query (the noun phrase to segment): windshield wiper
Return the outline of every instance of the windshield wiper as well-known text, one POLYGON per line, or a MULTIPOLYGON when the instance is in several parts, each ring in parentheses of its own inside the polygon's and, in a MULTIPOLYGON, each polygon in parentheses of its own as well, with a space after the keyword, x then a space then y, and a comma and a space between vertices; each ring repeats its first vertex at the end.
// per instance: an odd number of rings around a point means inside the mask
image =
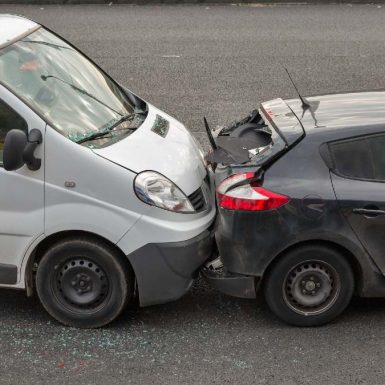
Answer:
MULTIPOLYGON (((97 139, 111 133, 114 129, 116 127, 126 120, 133 119, 134 116, 142 114, 141 112, 135 112, 131 114, 128 114, 124 116, 115 122, 114 122, 112 126, 105 130, 97 132, 94 133, 75 142, 79 144, 97 139)), ((136 128, 127 128, 124 130, 133 130, 136 128)))
POLYGON ((87 91, 83 89, 78 87, 71 83, 66 81, 66 80, 60 78, 53 75, 41 75, 41 80, 46 81, 50 78, 52 78, 62 82, 77 91, 91 98, 120 116, 123 116, 123 114, 117 111, 103 102, 87 91))
POLYGON ((23 42, 28 43, 32 43, 44 45, 57 49, 67 49, 72 50, 72 48, 71 47, 67 47, 59 45, 56 44, 43 41, 31 40, 20 40, 23 42))

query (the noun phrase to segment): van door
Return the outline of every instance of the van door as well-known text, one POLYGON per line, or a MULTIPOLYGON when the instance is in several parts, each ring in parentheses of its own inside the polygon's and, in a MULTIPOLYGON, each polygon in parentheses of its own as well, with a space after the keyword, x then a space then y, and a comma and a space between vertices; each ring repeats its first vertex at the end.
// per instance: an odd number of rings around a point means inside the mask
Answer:
POLYGON ((45 122, 9 91, 0 85, 0 285, 16 285, 20 280, 20 270, 25 255, 30 245, 44 233, 44 146, 45 122), (39 129, 43 135, 43 145, 38 146, 34 155, 42 160, 42 164, 39 170, 31 172, 26 165, 15 171, 6 171, 3 167, 3 147, 6 134, 10 129, 18 129, 28 132, 35 128, 39 129))
POLYGON ((334 165, 334 170, 331 174, 332 182, 339 205, 344 215, 363 246, 383 273, 385 273, 385 150, 385 134, 380 134, 337 142, 330 145, 330 150, 334 165))

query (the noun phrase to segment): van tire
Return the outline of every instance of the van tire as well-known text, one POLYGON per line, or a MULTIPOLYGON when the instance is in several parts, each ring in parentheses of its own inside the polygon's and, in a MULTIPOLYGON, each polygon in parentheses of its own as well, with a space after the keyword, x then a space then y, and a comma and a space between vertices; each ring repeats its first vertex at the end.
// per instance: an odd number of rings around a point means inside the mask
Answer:
POLYGON ((134 275, 129 263, 124 261, 120 253, 112 247, 98 240, 81 237, 64 240, 52 246, 43 256, 38 266, 36 278, 36 286, 38 295, 42 304, 49 314, 64 325, 82 328, 97 328, 105 325, 117 318, 133 295, 134 289, 134 275))
POLYGON ((282 256, 270 269, 264 281, 264 293, 266 301, 271 310, 282 320, 289 324, 297 326, 318 326, 328 323, 338 316, 348 305, 352 297, 354 289, 354 275, 350 265, 343 255, 336 250, 323 245, 306 245, 293 250, 282 256))

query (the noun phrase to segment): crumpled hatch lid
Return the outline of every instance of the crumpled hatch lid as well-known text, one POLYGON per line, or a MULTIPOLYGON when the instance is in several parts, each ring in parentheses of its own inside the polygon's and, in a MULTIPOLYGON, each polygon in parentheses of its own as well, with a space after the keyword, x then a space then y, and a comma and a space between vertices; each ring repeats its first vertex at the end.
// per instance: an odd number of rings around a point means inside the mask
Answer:
MULTIPOLYGON (((298 118, 286 103, 281 99, 276 99, 262 103, 259 110, 254 110, 245 118, 228 126, 222 127, 216 137, 211 137, 210 142, 215 141, 214 150, 205 157, 207 161, 214 164, 219 163, 224 165, 235 164, 243 164, 251 162, 254 164, 261 164, 266 162, 289 148, 301 138, 304 134, 302 126, 298 118)), ((210 138, 211 132, 206 121, 206 129, 210 138)))
POLYGON ((295 143, 304 133, 302 126, 298 118, 285 102, 285 101, 280 98, 261 103, 261 111, 266 119, 273 127, 285 142, 289 146, 295 143))

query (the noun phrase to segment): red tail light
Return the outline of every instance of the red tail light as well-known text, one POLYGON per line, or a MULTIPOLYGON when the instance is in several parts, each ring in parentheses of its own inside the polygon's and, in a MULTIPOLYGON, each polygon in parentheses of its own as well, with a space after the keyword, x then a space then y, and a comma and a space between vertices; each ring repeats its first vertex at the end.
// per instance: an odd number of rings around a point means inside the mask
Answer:
POLYGON ((246 180, 254 178, 254 173, 243 173, 231 176, 222 181, 217 190, 218 203, 220 207, 231 210, 261 211, 275 209, 289 202, 289 198, 283 195, 272 192, 258 185, 254 182, 250 180, 249 184, 246 180))

